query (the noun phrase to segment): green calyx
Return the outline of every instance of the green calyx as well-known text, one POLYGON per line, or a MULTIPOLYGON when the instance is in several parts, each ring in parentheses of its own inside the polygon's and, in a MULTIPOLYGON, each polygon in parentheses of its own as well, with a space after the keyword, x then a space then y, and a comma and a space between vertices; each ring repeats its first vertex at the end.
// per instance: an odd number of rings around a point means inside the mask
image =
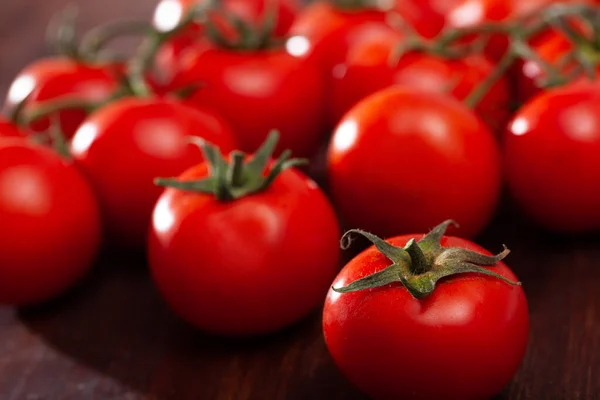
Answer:
POLYGON ((221 31, 211 18, 207 18, 204 22, 204 26, 206 30, 206 34, 213 43, 224 49, 241 51, 246 50, 263 50, 278 45, 278 41, 274 40, 274 32, 278 18, 278 5, 276 0, 266 0, 265 12, 262 18, 262 23, 256 26, 223 9, 217 1, 212 10, 217 10, 218 14, 224 19, 227 25, 233 29, 235 33, 234 37, 229 37, 221 31))
POLYGON ((279 139, 279 132, 271 131, 266 140, 253 157, 249 158, 247 154, 237 151, 231 153, 229 162, 225 159, 217 146, 197 138, 190 139, 192 143, 199 146, 209 167, 209 176, 200 180, 188 181, 181 181, 175 178, 157 178, 154 183, 159 186, 175 188, 181 190, 214 195, 217 200, 224 202, 231 201, 266 190, 275 180, 280 173, 287 169, 306 164, 308 160, 302 159, 290 159, 291 153, 288 149, 268 168, 271 158, 279 139))
POLYGON ((505 258, 511 252, 505 247, 502 252, 494 256, 488 256, 466 249, 453 247, 447 248, 441 246, 441 241, 448 227, 452 224, 456 225, 455 221, 449 220, 439 225, 419 241, 411 239, 404 248, 394 246, 374 235, 360 230, 350 230, 342 237, 341 245, 344 250, 350 247, 352 240, 352 234, 358 234, 363 236, 373 243, 380 252, 392 261, 391 265, 381 271, 365 277, 340 288, 332 288, 338 293, 348 293, 381 287, 392 283, 399 282, 417 299, 423 299, 430 295, 435 289, 437 283, 440 279, 458 274, 473 273, 491 276, 512 285, 521 286, 521 282, 514 282, 482 266, 491 267, 505 258))

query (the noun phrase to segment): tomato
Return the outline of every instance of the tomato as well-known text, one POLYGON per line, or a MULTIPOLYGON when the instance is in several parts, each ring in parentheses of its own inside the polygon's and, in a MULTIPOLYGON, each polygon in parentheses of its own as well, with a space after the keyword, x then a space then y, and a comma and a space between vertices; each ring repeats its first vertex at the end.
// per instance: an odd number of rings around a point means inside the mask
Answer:
POLYGON ((153 183, 154 178, 166 174, 177 174, 196 164, 200 153, 196 146, 188 143, 187 139, 191 136, 199 137, 217 144, 226 152, 235 149, 234 135, 227 123, 215 113, 207 109, 194 109, 173 101, 157 99, 130 98, 120 100, 94 113, 85 121, 72 139, 71 151, 76 164, 85 172, 98 194, 109 236, 118 244, 131 248, 144 246, 153 207, 162 190, 153 183))
MULTIPOLYGON (((176 67, 180 58, 187 48, 194 45, 203 35, 203 28, 198 24, 193 24, 163 45, 157 55, 157 65, 166 80, 171 78, 170 74, 176 67)), ((231 14, 253 25, 259 26, 262 22, 266 12, 265 8, 269 0, 224 0, 219 2, 218 7, 213 9, 210 15, 211 20, 224 30, 229 26, 222 18, 223 11, 231 14)), ((169 31, 177 26, 191 7, 206 4, 209 0, 162 0, 158 4, 154 14, 154 26, 161 31, 169 31)), ((277 21, 272 34, 277 37, 282 37, 287 34, 294 20, 299 9, 299 3, 295 0, 276 0, 277 8, 277 21)))
MULTIPOLYGON (((471 27, 495 22, 509 23, 533 15, 550 6, 560 3, 591 3, 591 0, 472 0, 452 0, 451 2, 441 3, 446 5, 445 11, 446 19, 446 28, 460 28, 471 27)), ((492 60, 499 60, 505 52, 508 45, 508 39, 504 36, 499 34, 493 35, 486 49, 486 55, 492 60)), ((545 36, 546 32, 542 32, 539 36, 545 36)))
POLYGON ((27 305, 51 299, 61 294, 74 285, 89 271, 98 252, 101 241, 101 232, 99 210, 91 188, 72 164, 62 159, 52 149, 30 144, 25 139, 7 139, 0 142, 0 219, 3 228, 0 234, 0 304, 27 305))
POLYGON ((468 108, 451 97, 395 86, 376 93, 363 100, 347 113, 335 130, 328 152, 328 178, 334 200, 347 224, 387 237, 409 232, 425 231, 437 221, 452 217, 461 221, 460 235, 464 237, 474 236, 485 226, 495 210, 499 194, 500 178, 500 156, 494 136, 468 108))
POLYGON ((291 149, 297 156, 308 157, 314 155, 322 142, 322 129, 324 114, 323 84, 321 76, 317 68, 299 53, 278 47, 261 50, 237 51, 219 47, 205 42, 198 45, 180 60, 180 69, 171 83, 173 88, 183 87, 200 82, 204 85, 187 98, 186 103, 195 107, 212 107, 225 117, 237 133, 241 150, 248 152, 254 151, 264 140, 270 130, 275 129, 281 131, 281 140, 278 146, 278 153, 284 149, 291 149))
MULTIPOLYGON (((571 41, 562 33, 555 30, 546 34, 543 40, 539 40, 534 44, 533 49, 540 58, 551 65, 557 67, 559 73, 563 76, 568 76, 574 73, 575 62, 573 62, 561 68, 557 66, 561 59, 569 53, 574 50, 571 41)), ((521 62, 518 67, 517 78, 517 84, 519 99, 524 102, 530 99, 542 91, 538 85, 538 81, 547 77, 545 72, 540 64, 533 59, 529 59, 521 62)), ((596 57, 596 55, 590 53, 591 58, 596 57)), ((600 66, 596 69, 600 72, 600 66)))
POLYGON ((343 7, 335 1, 319 0, 304 8, 290 30, 289 34, 306 38, 310 45, 311 56, 316 58, 321 64, 323 69, 328 74, 339 64, 343 62, 349 47, 366 34, 384 24, 390 15, 390 11, 399 13, 407 22, 412 24, 417 32, 427 37, 432 37, 439 33, 443 25, 441 14, 434 13, 429 1, 408 1, 388 2, 382 6, 376 5, 372 2, 365 1, 363 5, 359 5, 352 7, 343 7))
POLYGON ((318 1, 306 7, 299 15, 290 31, 290 35, 304 38, 307 42, 307 46, 310 50, 310 56, 317 60, 326 74, 331 73, 336 66, 344 61, 346 53, 351 43, 362 36, 357 31, 373 26, 377 27, 385 21, 386 11, 367 7, 359 10, 347 10, 337 7, 334 2, 318 1))
MULTIPOLYGON (((529 321, 527 301, 522 287, 505 281, 516 282, 515 275, 501 259, 505 254, 494 257, 486 250, 470 241, 452 236, 443 236, 435 266, 428 266, 432 272, 444 265, 444 248, 452 248, 455 260, 458 251, 470 250, 492 267, 473 272, 453 275, 441 280, 430 294, 420 297, 414 295, 396 279, 383 281, 377 287, 344 293, 330 289, 323 311, 323 328, 326 344, 335 362, 350 381, 371 398, 376 399, 470 400, 491 398, 506 386, 517 371, 525 354, 529 335, 529 321), (498 276, 487 276, 491 271, 498 276)), ((339 289, 372 274, 382 271, 393 262, 373 245, 350 261, 336 277, 332 287, 339 289)), ((411 239, 422 240, 423 235, 405 235, 392 238, 386 242, 400 251, 411 239)), ((414 258, 404 256, 398 265, 414 266, 414 258)), ((415 281, 429 278, 429 273, 414 276, 415 281)), ((427 254, 424 245, 422 253, 427 254)))
MULTIPOLYGON (((223 200, 213 193, 167 188, 158 201, 153 214, 149 243, 149 262, 154 281, 167 302, 177 314, 194 326, 209 333, 231 336, 254 335, 273 332, 295 323, 308 314, 321 303, 337 270, 339 258, 338 243, 340 233, 334 211, 324 194, 313 181, 295 169, 285 169, 273 180, 271 185, 235 199, 223 200)), ((205 162, 183 173, 178 180, 182 182, 192 182, 209 177, 209 168, 205 162)), ((255 178, 264 180, 262 166, 253 172, 255 178)), ((265 158, 263 163, 272 174, 273 162, 265 158)), ((233 186, 229 183, 221 185, 215 183, 209 187, 233 186)))
POLYGON ((24 137, 25 135, 23 130, 13 123, 0 117, 0 137, 24 137))
MULTIPOLYGON (((158 5, 154 13, 153 23, 156 28, 162 31, 168 31, 176 27, 182 20, 185 15, 192 7, 207 3, 209 0, 161 0, 158 5)), ((219 14, 221 9, 243 20, 257 25, 261 23, 266 12, 266 6, 270 0, 224 0, 219 3, 218 9, 212 9, 213 13, 219 14)), ((277 36, 283 36, 287 34, 294 20, 299 9, 299 3, 295 0, 276 0, 277 10, 277 22, 273 33, 277 36)), ((196 30, 201 28, 195 27, 196 30)))
MULTIPOLYGON (((401 57, 398 63, 391 65, 390 60, 403 39, 401 34, 391 31, 387 31, 371 38, 362 40, 350 49, 345 64, 344 72, 333 81, 332 109, 333 121, 337 123, 351 107, 367 96, 391 85, 400 85, 435 93, 450 93, 459 100, 463 100, 490 75, 494 67, 484 56, 476 54, 469 55, 461 59, 445 59, 418 51, 408 52, 401 57)), ((476 110, 479 116, 494 130, 503 129, 509 116, 510 91, 506 79, 499 79, 483 98, 476 110)))
MULTIPOLYGON (((119 83, 118 67, 111 65, 81 63, 65 57, 58 57, 39 60, 25 68, 14 80, 9 90, 4 109, 10 113, 22 102, 26 102, 22 112, 26 114, 32 112, 35 108, 53 101, 75 100, 94 103, 104 101, 118 89, 119 83)), ((76 108, 57 112, 64 135, 68 138, 71 138, 86 116, 85 110, 81 108, 76 108)), ((31 124, 30 128, 36 132, 42 132, 48 130, 51 117, 40 119, 31 124)))
POLYGON ((506 172, 509 188, 520 207, 537 222, 547 228, 558 231, 574 232, 600 229, 600 189, 596 183, 600 176, 600 164, 597 155, 600 150, 600 136, 597 127, 600 123, 600 83, 585 81, 580 81, 566 86, 546 91, 534 98, 520 109, 509 124, 504 141, 504 149, 506 172))

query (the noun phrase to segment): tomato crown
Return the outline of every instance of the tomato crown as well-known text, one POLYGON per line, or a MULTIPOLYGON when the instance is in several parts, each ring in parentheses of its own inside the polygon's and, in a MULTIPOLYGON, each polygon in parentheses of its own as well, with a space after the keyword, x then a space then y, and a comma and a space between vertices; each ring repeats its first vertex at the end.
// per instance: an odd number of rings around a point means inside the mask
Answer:
POLYGON ((262 145, 250 160, 246 162, 247 154, 240 151, 231 152, 229 164, 225 159, 217 146, 196 137, 189 138, 192 143, 199 146, 209 167, 209 176, 201 180, 187 181, 181 181, 176 178, 156 178, 155 183, 159 186, 170 187, 185 191, 190 191, 215 195, 216 199, 223 202, 236 200, 246 196, 266 190, 274 181, 280 173, 287 169, 297 166, 306 164, 309 160, 290 158, 292 152, 286 149, 267 171, 267 168, 279 139, 279 131, 272 130, 262 145))
POLYGON ((447 220, 436 227, 419 241, 411 239, 404 248, 394 246, 373 234, 357 229, 348 231, 342 238, 341 243, 342 250, 348 249, 352 242, 352 234, 356 233, 365 237, 384 255, 393 263, 383 270, 367 276, 340 288, 331 288, 336 292, 347 293, 376 288, 396 282, 400 282, 417 299, 425 298, 434 291, 437 283, 440 279, 458 274, 475 273, 491 276, 512 285, 521 285, 521 282, 514 282, 482 266, 493 266, 505 258, 510 252, 505 246, 502 252, 494 256, 488 256, 469 250, 461 248, 446 248, 441 246, 441 241, 449 225, 457 223, 451 220, 447 220))
POLYGON ((226 24, 234 30, 235 35, 228 35, 222 32, 211 18, 207 18, 204 22, 207 36, 212 42, 222 48, 233 50, 261 50, 266 49, 278 44, 273 38, 278 18, 278 6, 276 0, 266 0, 265 11, 262 17, 262 23, 257 26, 223 9, 219 11, 220 16, 225 19, 226 24))

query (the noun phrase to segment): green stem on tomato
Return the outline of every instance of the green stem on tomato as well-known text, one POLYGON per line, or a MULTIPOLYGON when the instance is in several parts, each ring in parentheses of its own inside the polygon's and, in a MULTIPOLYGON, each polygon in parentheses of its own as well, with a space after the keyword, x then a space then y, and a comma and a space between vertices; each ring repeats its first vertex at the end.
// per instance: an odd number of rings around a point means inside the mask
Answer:
POLYGON ((430 295, 435 289, 437 284, 441 279, 459 274, 472 273, 490 276, 511 285, 521 286, 521 282, 514 282, 484 267, 492 267, 504 259, 510 252, 506 247, 500 254, 489 256, 462 248, 448 247, 442 247, 441 242, 448 227, 455 222, 448 220, 439 225, 417 242, 412 238, 405 247, 397 247, 370 233, 360 230, 349 230, 342 238, 341 243, 342 249, 347 249, 351 242, 351 235, 356 234, 363 236, 373 243, 377 250, 389 259, 393 263, 383 270, 354 281, 343 287, 331 288, 337 293, 348 293, 372 289, 395 283, 401 283, 416 299, 423 299, 430 295))
POLYGON ((236 200, 246 196, 266 190, 273 182, 280 173, 287 169, 306 164, 308 160, 300 159, 290 159, 290 152, 286 151, 268 168, 279 138, 279 133, 273 130, 268 136, 264 143, 251 159, 237 150, 231 153, 231 163, 227 162, 217 146, 197 138, 192 138, 191 142, 199 146, 209 167, 209 176, 203 179, 191 181, 182 181, 177 178, 157 178, 154 184, 164 187, 170 187, 180 190, 209 194, 214 196, 219 202, 227 202, 236 200))

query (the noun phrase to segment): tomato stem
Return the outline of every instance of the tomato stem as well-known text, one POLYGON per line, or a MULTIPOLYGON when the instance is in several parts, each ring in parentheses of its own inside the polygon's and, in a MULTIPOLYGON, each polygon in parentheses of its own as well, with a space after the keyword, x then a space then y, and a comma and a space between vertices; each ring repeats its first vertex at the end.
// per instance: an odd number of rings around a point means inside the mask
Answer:
MULTIPOLYGON (((263 50, 271 47, 280 45, 279 41, 273 39, 273 34, 277 24, 278 14, 278 5, 277 0, 266 0, 265 12, 262 18, 262 23, 257 27, 222 8, 219 9, 219 14, 226 20, 227 24, 235 30, 237 37, 233 38, 227 38, 216 25, 211 18, 207 18, 205 24, 206 34, 212 42, 220 47, 231 50, 263 50)), ((213 9, 217 8, 213 6, 213 9)))
POLYGON ((160 31, 156 29, 152 29, 137 51, 137 55, 131 58, 128 64, 128 69, 127 76, 131 90, 137 97, 147 97, 151 95, 152 91, 146 80, 146 73, 153 67, 156 54, 164 43, 172 38, 195 21, 204 19, 206 11, 212 2, 207 0, 206 4, 201 4, 190 9, 181 20, 178 25, 168 31, 160 31))
POLYGON ((340 293, 348 293, 382 287, 394 283, 401 283, 416 299, 422 299, 430 295, 435 289, 437 282, 441 279, 459 274, 474 273, 490 276, 503 281, 511 285, 521 285, 521 282, 514 282, 484 267, 492 267, 504 259, 511 252, 505 247, 501 253, 493 256, 489 256, 461 248, 452 247, 448 248, 442 247, 441 242, 447 229, 455 221, 447 220, 435 228, 420 240, 411 239, 404 248, 394 246, 373 234, 360 230, 350 230, 342 238, 341 243, 342 249, 347 249, 351 242, 351 235, 356 233, 365 237, 374 244, 377 249, 393 263, 385 269, 353 282, 344 287, 331 289, 340 293))
POLYGON ((70 4, 61 11, 54 15, 46 31, 46 42, 51 49, 58 54, 64 55, 75 60, 81 60, 79 50, 77 43, 77 20, 79 13, 79 9, 75 4, 70 4))
POLYGON ((209 168, 209 176, 201 180, 187 181, 182 181, 177 178, 157 178, 154 184, 164 187, 170 187, 185 191, 189 191, 214 195, 217 200, 223 202, 232 201, 268 189, 280 173, 287 169, 306 164, 309 160, 301 159, 290 159, 290 152, 286 151, 275 161, 267 172, 267 168, 280 136, 277 131, 272 131, 263 144, 248 162, 247 155, 239 151, 232 152, 230 156, 231 163, 227 162, 216 146, 199 138, 191 138, 191 142, 200 147, 209 168))
POLYGON ((145 21, 123 20, 125 21, 114 21, 97 27, 92 29, 82 38, 78 51, 81 57, 86 60, 97 61, 100 53, 109 43, 116 39, 126 36, 148 35, 152 30, 152 25, 145 21))

